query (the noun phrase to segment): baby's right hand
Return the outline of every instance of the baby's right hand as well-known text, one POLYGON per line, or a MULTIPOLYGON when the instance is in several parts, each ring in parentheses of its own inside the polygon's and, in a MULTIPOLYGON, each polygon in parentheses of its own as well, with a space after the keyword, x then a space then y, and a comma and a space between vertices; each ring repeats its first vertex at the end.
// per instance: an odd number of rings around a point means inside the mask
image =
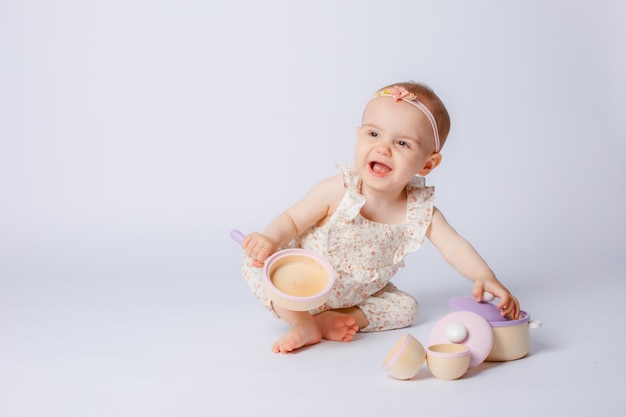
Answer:
POLYGON ((244 238, 242 246, 247 255, 252 259, 252 265, 256 267, 261 267, 264 265, 264 261, 277 250, 277 246, 274 241, 258 232, 252 232, 244 238))

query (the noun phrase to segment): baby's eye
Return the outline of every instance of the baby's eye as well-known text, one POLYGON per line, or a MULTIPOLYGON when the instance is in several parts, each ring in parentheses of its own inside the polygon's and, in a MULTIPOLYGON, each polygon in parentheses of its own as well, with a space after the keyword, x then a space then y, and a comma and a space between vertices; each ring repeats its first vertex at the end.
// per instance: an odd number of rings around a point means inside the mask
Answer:
POLYGON ((369 134, 369 136, 373 137, 377 137, 379 136, 378 132, 372 131, 370 131, 369 134))
POLYGON ((399 146, 404 147, 410 147, 410 144, 408 142, 401 140, 400 139, 397 143, 399 146))

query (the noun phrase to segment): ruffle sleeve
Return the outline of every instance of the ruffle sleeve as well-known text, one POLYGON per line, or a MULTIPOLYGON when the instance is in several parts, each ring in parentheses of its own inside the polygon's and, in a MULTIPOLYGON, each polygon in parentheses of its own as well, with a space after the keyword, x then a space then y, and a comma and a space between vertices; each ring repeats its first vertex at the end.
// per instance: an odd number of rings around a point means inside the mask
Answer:
POLYGON ((417 251, 423 244, 425 235, 432 220, 434 204, 434 186, 425 186, 425 178, 416 176, 411 180, 407 186, 407 210, 406 227, 403 234, 403 244, 399 247, 394 256, 394 263, 401 263, 404 257, 409 253, 417 251))
POLYGON ((354 219, 360 212, 366 201, 364 196, 360 194, 361 180, 356 170, 352 165, 345 163, 338 163, 336 165, 341 171, 346 192, 342 200, 338 209, 343 219, 348 220, 354 219))

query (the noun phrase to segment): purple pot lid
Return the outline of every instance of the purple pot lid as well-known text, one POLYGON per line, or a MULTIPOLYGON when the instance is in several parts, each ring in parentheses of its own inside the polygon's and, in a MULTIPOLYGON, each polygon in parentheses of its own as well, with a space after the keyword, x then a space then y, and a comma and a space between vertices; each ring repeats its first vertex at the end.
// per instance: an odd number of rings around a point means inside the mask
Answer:
POLYGON ((449 314, 438 321, 429 334, 428 347, 436 344, 457 343, 467 346, 470 350, 470 361, 469 368, 473 368, 482 363, 491 352, 493 345, 493 331, 491 325, 482 317, 479 314, 467 311, 458 311, 449 314), (448 337, 447 331, 450 325, 457 326, 460 324, 466 329, 466 335, 464 339, 457 342, 451 341, 448 337))
POLYGON ((457 297, 449 300, 449 306, 455 310, 464 311, 471 311, 477 313, 490 322, 505 321, 508 319, 502 316, 500 311, 496 305, 486 302, 478 302, 472 297, 457 297))
POLYGON ((486 302, 478 302, 472 297, 457 297, 449 300, 449 306, 454 309, 460 311, 470 311, 479 314, 485 319, 494 327, 502 327, 524 323, 529 321, 530 317, 526 312, 522 311, 520 313, 520 318, 517 320, 511 320, 506 317, 502 316, 500 311, 496 305, 486 302))

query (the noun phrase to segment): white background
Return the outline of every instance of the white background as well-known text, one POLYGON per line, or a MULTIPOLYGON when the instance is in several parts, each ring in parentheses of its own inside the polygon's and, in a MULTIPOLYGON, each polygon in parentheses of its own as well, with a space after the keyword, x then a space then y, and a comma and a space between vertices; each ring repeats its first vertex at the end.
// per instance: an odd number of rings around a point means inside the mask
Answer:
POLYGON ((618 415, 626 370, 624 324, 626 145, 626 68, 624 6, 620 1, 287 1, 2 1, 0 8, 0 416, 199 416, 250 412, 314 415, 398 413, 446 415, 544 415, 589 414, 618 415), (411 257, 394 282, 420 299, 422 314, 411 329, 361 335, 351 344, 325 342, 292 355, 272 355, 270 346, 287 328, 262 310, 240 277, 240 249, 228 236, 230 229, 258 230, 316 182, 336 172, 335 162, 351 162, 355 133, 364 103, 378 87, 406 79, 425 82, 435 89, 451 112, 452 130, 443 152, 443 163, 426 180, 437 187, 436 204, 460 233, 469 239, 542 328, 531 330, 531 354, 521 361, 482 365, 454 383, 435 380, 425 367, 412 381, 393 381, 379 366, 389 350, 406 331, 425 343, 431 327, 448 312, 447 299, 468 294, 472 286, 445 263, 429 244, 411 257))

